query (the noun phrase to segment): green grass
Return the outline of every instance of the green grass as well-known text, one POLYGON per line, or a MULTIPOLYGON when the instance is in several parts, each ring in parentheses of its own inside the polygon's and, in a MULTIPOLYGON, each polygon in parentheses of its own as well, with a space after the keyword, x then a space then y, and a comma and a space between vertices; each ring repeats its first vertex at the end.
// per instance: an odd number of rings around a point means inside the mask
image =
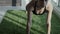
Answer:
MULTIPOLYGON (((0 34, 26 34, 26 29, 27 17, 27 13, 26 15, 25 11, 21 11, 15 10, 16 11, 12 10, 8 10, 8 11, 5 16, 1 24, 0 25, 0 34)), ((46 14, 40 15, 34 15, 33 13, 32 17, 32 21, 31 34, 46 34, 47 29, 46 28, 46 17, 47 15, 46 14)), ((52 16, 52 27, 51 34, 60 34, 60 20, 54 13, 52 16)))

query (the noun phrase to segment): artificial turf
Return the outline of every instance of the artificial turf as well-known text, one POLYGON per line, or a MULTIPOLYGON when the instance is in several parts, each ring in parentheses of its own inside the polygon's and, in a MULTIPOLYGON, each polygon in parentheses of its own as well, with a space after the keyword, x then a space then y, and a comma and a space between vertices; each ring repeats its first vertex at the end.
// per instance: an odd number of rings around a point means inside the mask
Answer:
MULTIPOLYGON (((18 10, 20 11, 16 10, 8 10, 3 19, 2 23, 0 25, 0 34, 26 34, 26 30, 27 18, 27 13, 26 15, 25 11, 21 10, 22 11, 18 10)), ((33 13, 32 17, 32 21, 31 30, 31 34, 48 34, 46 33, 47 31, 46 24, 46 20, 47 14, 39 15, 34 15, 33 13)), ((60 34, 60 20, 53 12, 52 18, 52 22, 51 25, 52 23, 51 34, 60 34)))

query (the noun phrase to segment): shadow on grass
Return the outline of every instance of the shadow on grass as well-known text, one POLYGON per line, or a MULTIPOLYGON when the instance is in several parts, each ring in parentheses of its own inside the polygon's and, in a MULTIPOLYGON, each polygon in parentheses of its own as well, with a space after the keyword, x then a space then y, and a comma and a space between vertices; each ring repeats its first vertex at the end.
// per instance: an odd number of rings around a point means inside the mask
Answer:
POLYGON ((44 32, 40 31, 36 30, 38 29, 30 28, 35 31, 36 31, 41 34, 46 34, 44 32))
POLYGON ((23 16, 15 14, 11 12, 7 12, 9 13, 16 16, 26 20, 28 19, 24 17, 23 16))

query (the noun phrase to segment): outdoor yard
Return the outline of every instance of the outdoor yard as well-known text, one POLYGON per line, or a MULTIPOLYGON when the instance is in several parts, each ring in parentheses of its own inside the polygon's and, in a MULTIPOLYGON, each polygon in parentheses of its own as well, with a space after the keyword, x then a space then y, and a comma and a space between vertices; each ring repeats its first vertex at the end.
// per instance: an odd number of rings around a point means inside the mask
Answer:
MULTIPOLYGON (((0 25, 0 34, 26 34, 26 29, 27 19, 27 15, 24 10, 19 11, 21 10, 17 11, 19 10, 8 10, 1 24, 0 25)), ((46 34, 47 30, 46 25, 46 20, 47 14, 46 13, 42 15, 34 15, 33 13, 32 17, 32 21, 31 34, 46 34)), ((51 34, 60 34, 60 20, 53 12, 52 19, 52 24, 51 22, 52 25, 51 34)))

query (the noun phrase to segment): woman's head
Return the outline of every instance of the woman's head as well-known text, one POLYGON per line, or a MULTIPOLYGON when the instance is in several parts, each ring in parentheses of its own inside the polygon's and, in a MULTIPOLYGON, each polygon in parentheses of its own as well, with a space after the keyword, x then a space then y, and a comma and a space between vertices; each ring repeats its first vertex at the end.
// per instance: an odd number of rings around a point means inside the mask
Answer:
POLYGON ((47 0, 35 0, 34 6, 34 10, 33 10, 35 14, 43 13, 45 7, 47 3, 47 0))

